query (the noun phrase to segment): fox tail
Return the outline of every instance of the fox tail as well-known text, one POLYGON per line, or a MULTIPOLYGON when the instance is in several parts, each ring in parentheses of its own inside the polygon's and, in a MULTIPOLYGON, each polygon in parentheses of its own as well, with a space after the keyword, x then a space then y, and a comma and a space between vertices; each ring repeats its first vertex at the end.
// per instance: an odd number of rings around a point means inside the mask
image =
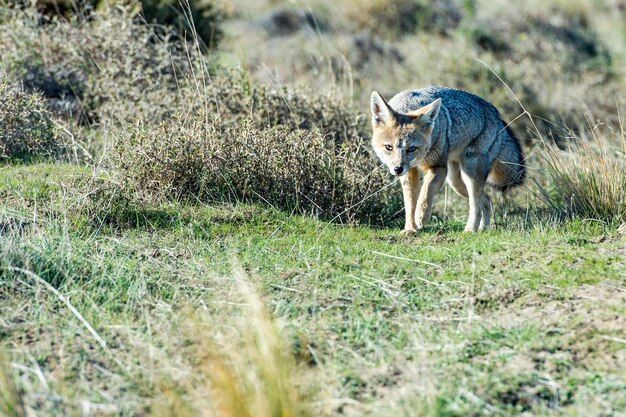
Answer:
POLYGON ((524 164, 524 156, 519 141, 507 126, 498 134, 498 139, 501 143, 487 180, 490 185, 502 192, 514 187, 522 184, 526 175, 526 168, 524 164))

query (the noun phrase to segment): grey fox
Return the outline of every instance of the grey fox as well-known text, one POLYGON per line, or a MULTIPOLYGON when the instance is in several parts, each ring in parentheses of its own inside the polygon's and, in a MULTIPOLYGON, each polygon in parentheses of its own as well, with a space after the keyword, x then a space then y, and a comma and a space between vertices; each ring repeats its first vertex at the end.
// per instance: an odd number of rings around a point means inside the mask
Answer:
POLYGON ((524 158, 519 142, 501 118, 496 108, 482 98, 462 90, 445 87, 431 87, 422 89, 409 90, 398 93, 387 103, 379 93, 373 92, 371 98, 372 123, 373 129, 372 146, 378 156, 394 176, 400 177, 405 205, 405 222, 404 233, 412 233, 424 226, 431 214, 434 194, 439 190, 445 179, 455 192, 469 199, 469 214, 465 230, 469 232, 488 227, 490 221, 491 201, 484 188, 487 183, 501 191, 523 183, 525 175, 524 158), (418 197, 419 175, 418 167, 423 171, 423 183, 418 197))

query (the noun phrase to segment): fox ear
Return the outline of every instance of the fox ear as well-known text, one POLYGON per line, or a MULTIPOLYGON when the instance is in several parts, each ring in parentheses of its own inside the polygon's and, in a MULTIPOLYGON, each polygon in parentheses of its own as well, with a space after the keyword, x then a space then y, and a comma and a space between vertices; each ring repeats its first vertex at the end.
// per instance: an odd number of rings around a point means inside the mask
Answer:
POLYGON ((394 119, 393 111, 383 98, 378 92, 374 91, 371 96, 371 101, 370 101, 372 116, 372 124, 375 125, 381 124, 385 124, 389 122, 394 119))
POLYGON ((415 119, 414 123, 418 124, 424 128, 431 127, 433 123, 436 119, 440 110, 442 102, 440 97, 433 102, 414 111, 407 114, 408 116, 416 118, 415 119))

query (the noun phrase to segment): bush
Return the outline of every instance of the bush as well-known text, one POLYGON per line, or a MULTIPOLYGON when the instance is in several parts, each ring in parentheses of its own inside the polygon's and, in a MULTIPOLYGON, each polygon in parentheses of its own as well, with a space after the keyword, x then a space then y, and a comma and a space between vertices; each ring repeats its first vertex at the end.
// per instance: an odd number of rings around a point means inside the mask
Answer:
POLYGON ((312 11, 280 7, 270 11, 265 15, 255 21, 255 23, 266 31, 271 36, 288 36, 303 30, 323 31, 327 26, 320 17, 315 15, 312 11))
MULTIPOLYGON (((0 26, 0 43, 10 76, 24 83, 29 90, 41 92, 46 99, 47 107, 59 116, 85 125, 114 122, 133 116, 137 111, 151 112, 156 103, 163 107, 171 106, 178 97, 176 93, 179 80, 189 76, 191 65, 184 42, 172 42, 167 33, 161 33, 143 24, 134 24, 130 15, 124 8, 104 14, 94 14, 89 22, 84 20, 73 23, 54 21, 44 27, 38 24, 38 14, 30 10, 15 13, 0 26)), ((196 51, 190 47, 191 57, 197 57, 196 51)))
POLYGON ((463 16, 462 6, 455 0, 438 0, 434 1, 412 0, 369 0, 364 4, 355 1, 355 9, 351 14, 352 19, 362 28, 370 30, 378 34, 395 36, 410 35, 420 30, 425 31, 431 31, 447 35, 460 24, 463 16))
POLYGON ((208 63, 194 47, 146 25, 134 24, 130 14, 123 10, 101 14, 95 13, 90 21, 79 21, 72 24, 54 21, 42 28, 37 22, 37 14, 24 12, 13 17, 0 25, 0 43, 11 76, 20 81, 30 90, 40 92, 45 96, 48 109, 58 116, 88 126, 133 123, 138 115, 144 120, 156 122, 179 113, 212 111, 221 113, 225 123, 251 118, 263 126, 285 125, 300 129, 310 129, 316 127, 340 140, 364 133, 364 118, 351 113, 332 95, 321 95, 305 89, 270 88, 250 84, 246 73, 235 71, 216 77, 213 85, 206 75, 208 63))
POLYGON ((235 71, 217 78, 213 90, 206 93, 210 106, 209 111, 221 114, 222 124, 237 124, 244 120, 251 120, 259 127, 271 127, 280 125, 293 129, 311 130, 316 129, 339 144, 369 134, 369 128, 366 124, 364 115, 354 113, 337 94, 319 94, 305 88, 269 87, 252 84, 244 72, 235 71))
POLYGON ((335 217, 345 221, 380 221, 391 207, 379 196, 367 198, 387 184, 386 178, 366 152, 362 143, 354 139, 338 145, 317 130, 296 130, 282 126, 260 129, 252 121, 223 125, 219 117, 207 121, 201 116, 190 120, 175 118, 155 129, 138 128, 118 140, 112 162, 115 179, 121 186, 119 193, 129 199, 152 200, 192 200, 237 202, 244 201, 261 202, 277 208, 329 218, 335 217))
POLYGON ((91 19, 97 11, 102 11, 115 4, 127 6, 134 16, 139 12, 147 22, 171 27, 189 40, 195 33, 206 46, 215 47, 223 35, 221 25, 231 12, 225 2, 217 0, 182 1, 176 0, 128 0, 121 2, 115 2, 111 0, 37 0, 33 2, 26 0, 0 0, 0 5, 6 4, 13 7, 26 8, 32 5, 40 15, 39 22, 48 22, 59 16, 71 20, 91 19))
POLYGON ((502 16, 495 16, 488 20, 482 19, 469 23, 467 28, 469 37, 481 48, 497 54, 499 58, 509 58, 519 63, 525 60, 530 60, 534 62, 551 61, 557 64, 559 72, 579 76, 585 71, 593 69, 605 70, 610 68, 612 61, 611 55, 607 47, 601 40, 598 34, 585 20, 584 16, 572 15, 554 9, 549 15, 549 20, 542 14, 536 15, 523 13, 512 15, 508 13, 502 16))
POLYGON ((72 19, 76 17, 86 17, 90 15, 96 7, 103 5, 105 1, 99 0, 11 0, 0 0, 0 5, 5 6, 24 9, 33 7, 41 17, 40 22, 45 23, 49 22, 54 17, 61 17, 65 19, 72 19))
POLYGON ((221 25, 230 13, 224 2, 212 0, 186 1, 172 0, 141 0, 142 11, 142 15, 147 22, 170 26, 176 29, 182 34, 186 34, 185 38, 188 39, 192 38, 192 34, 196 34, 205 45, 211 47, 215 47, 223 35, 221 25))
POLYGON ((55 128, 50 116, 44 107, 43 101, 40 95, 25 92, 17 86, 9 83, 5 79, 0 79, 0 161, 23 160, 27 161, 37 157, 50 157, 59 156, 64 150, 63 144, 59 143, 55 128))

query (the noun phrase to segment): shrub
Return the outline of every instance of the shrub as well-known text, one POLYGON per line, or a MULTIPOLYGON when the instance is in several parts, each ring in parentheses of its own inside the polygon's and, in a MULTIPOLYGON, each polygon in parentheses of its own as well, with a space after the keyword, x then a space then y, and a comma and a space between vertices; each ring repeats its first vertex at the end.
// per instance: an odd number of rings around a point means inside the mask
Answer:
POLYGON ((479 17, 466 20, 464 25, 469 38, 482 49, 496 53, 499 59, 511 59, 520 65, 525 61, 554 63, 559 74, 565 74, 576 77, 589 70, 598 69, 602 71, 610 69, 612 58, 609 50, 600 37, 595 27, 591 26, 584 12, 568 10, 564 7, 546 6, 548 10, 532 8, 515 13, 511 13, 509 8, 485 7, 479 10, 479 17))
POLYGON ((139 12, 147 22, 172 27, 179 34, 191 38, 195 33, 205 45, 211 47, 215 47, 223 35, 221 25, 230 13, 226 2, 217 0, 182 1, 176 0, 128 0, 121 2, 115 2, 111 0, 37 0, 33 2, 25 0, 0 0, 0 5, 4 4, 25 8, 33 5, 41 17, 38 21, 47 22, 58 16, 71 20, 87 18, 91 19, 98 10, 104 10, 115 4, 127 6, 134 11, 133 16, 139 12))
POLYGON ((385 0, 370 0, 364 3, 355 2, 356 9, 352 11, 351 16, 361 28, 367 29, 382 35, 400 36, 413 34, 419 30, 432 31, 442 34, 448 34, 459 25, 463 16, 463 8, 456 0, 438 0, 434 1, 412 0, 389 1, 385 0))
POLYGON ((65 19, 72 19, 76 17, 83 18, 90 16, 95 9, 106 5, 106 0, 16 0, 0 0, 0 4, 16 8, 33 8, 42 16, 41 23, 48 22, 55 17, 61 17, 65 19))
POLYGON ((312 11, 281 7, 272 10, 254 22, 271 36, 287 36, 303 30, 313 30, 322 31, 326 29, 326 24, 321 20, 320 16, 316 16, 312 11))
POLYGON ((251 83, 244 72, 234 71, 217 79, 212 91, 207 92, 207 98, 210 102, 210 111, 220 113, 223 124, 236 124, 244 120, 252 120, 258 127, 271 127, 280 125, 295 129, 302 129, 306 130, 319 129, 322 134, 328 136, 338 144, 369 133, 364 116, 353 112, 337 94, 319 94, 305 88, 269 87, 251 83))
MULTIPOLYGON (((360 32, 351 37, 350 47, 347 56, 352 67, 359 72, 367 72, 369 67, 388 67, 397 64, 402 64, 405 60, 405 56, 393 43, 384 41, 383 39, 366 32, 360 32)), ((336 78, 340 78, 342 74, 338 73, 336 78)))
POLYGON ((44 107, 43 101, 40 95, 24 92, 20 87, 11 84, 0 78, 0 161, 15 160, 28 160, 38 157, 49 157, 58 156, 63 152, 64 148, 58 139, 54 125, 50 116, 44 107))
POLYGON ((348 112, 334 95, 321 95, 305 89, 272 88, 250 84, 246 73, 234 71, 224 74, 212 85, 206 75, 207 63, 194 47, 148 26, 134 23, 128 14, 123 11, 94 15, 90 22, 82 21, 73 24, 53 22, 43 28, 38 25, 36 14, 22 14, 0 25, 0 44, 8 63, 9 73, 29 89, 43 93, 48 108, 59 116, 88 126, 118 124, 122 122, 133 122, 139 114, 144 120, 157 122, 178 113, 217 111, 233 123, 250 118, 264 126, 283 125, 301 129, 310 129, 316 127, 340 140, 364 133, 363 118, 348 112), (117 36, 109 36, 114 29, 117 36))
POLYGON ((230 13, 225 2, 213 0, 185 1, 173 0, 141 0, 142 15, 147 22, 170 26, 176 29, 188 39, 195 33, 206 46, 215 47, 223 35, 221 27, 222 22, 227 18, 230 13))
MULTIPOLYGON (((38 14, 30 10, 15 13, 0 26, 0 46, 11 77, 23 82, 30 90, 39 91, 45 96, 48 108, 64 118, 88 125, 101 122, 106 123, 130 117, 143 107, 149 106, 148 114, 157 102, 162 107, 171 106, 171 102, 177 99, 176 91, 179 78, 185 79, 189 74, 191 65, 183 42, 172 42, 166 31, 162 33, 142 24, 133 24, 132 18, 124 8, 102 14, 94 14, 90 21, 83 20, 73 23, 54 21, 44 26, 38 25, 38 14)), ((191 56, 196 56, 194 49, 189 47, 191 56)))
POLYGON ((594 140, 589 143, 579 142, 571 145, 567 151, 551 148, 547 149, 545 157, 550 184, 547 189, 541 189, 541 194, 545 202, 559 213, 568 217, 575 216, 618 224, 626 220, 626 138, 623 134, 616 139, 621 140, 622 149, 612 148, 608 138, 594 134, 594 140))
POLYGON ((153 129, 139 128, 117 140, 113 162, 114 175, 121 188, 120 194, 130 199, 151 200, 178 199, 228 202, 251 201, 264 203, 277 208, 329 218, 335 217, 345 221, 379 221, 390 207, 381 197, 367 198, 373 193, 385 187, 387 181, 366 152, 363 144, 356 139, 337 144, 316 130, 296 130, 282 126, 258 129, 252 121, 223 125, 219 117, 207 121, 202 116, 189 120, 178 117, 153 129))

